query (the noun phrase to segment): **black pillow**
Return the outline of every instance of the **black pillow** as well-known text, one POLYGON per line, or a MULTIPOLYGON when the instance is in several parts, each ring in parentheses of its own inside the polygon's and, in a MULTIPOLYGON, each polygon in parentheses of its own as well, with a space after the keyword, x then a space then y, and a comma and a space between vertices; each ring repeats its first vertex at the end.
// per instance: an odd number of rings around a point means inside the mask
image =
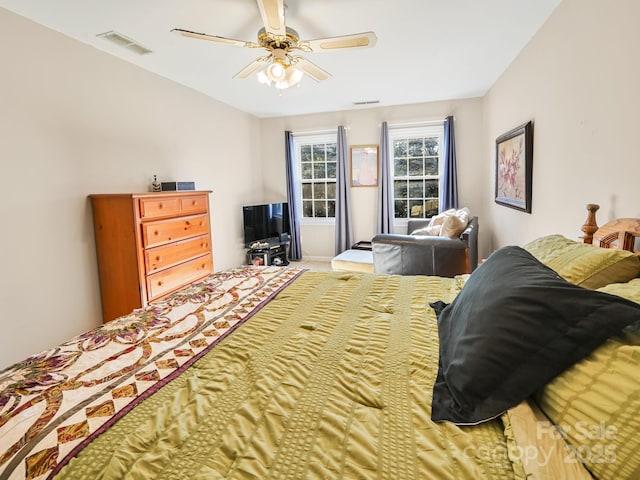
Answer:
POLYGON ((640 318, 640 304, 612 295, 586 289, 569 283, 522 248, 511 246, 496 251, 471 275, 461 291, 451 304, 432 304, 437 313, 440 348, 439 367, 432 398, 432 421, 452 421, 458 425, 475 424, 497 417, 526 398, 568 367, 588 354, 609 337, 640 318))

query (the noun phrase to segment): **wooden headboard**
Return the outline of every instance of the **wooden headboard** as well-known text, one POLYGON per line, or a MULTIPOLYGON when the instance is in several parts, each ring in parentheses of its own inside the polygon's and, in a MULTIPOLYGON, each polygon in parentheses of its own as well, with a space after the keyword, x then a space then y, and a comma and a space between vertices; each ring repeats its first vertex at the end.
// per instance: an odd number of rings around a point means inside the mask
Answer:
POLYGON ((588 216, 581 230, 586 234, 582 237, 584 243, 599 245, 604 248, 616 248, 631 251, 640 255, 640 219, 634 218, 622 218, 613 220, 598 228, 596 217, 596 212, 600 206, 596 204, 587 204, 588 216))

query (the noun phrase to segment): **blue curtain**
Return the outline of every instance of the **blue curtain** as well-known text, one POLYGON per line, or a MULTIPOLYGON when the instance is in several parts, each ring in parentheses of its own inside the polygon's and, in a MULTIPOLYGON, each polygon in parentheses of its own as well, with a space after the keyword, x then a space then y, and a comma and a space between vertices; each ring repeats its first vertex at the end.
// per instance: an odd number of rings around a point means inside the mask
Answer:
POLYGON ((300 236, 300 230, 298 197, 296 188, 295 161, 295 156, 293 140, 293 134, 289 131, 285 131, 285 146, 286 174, 287 194, 289 210, 290 236, 289 255, 289 259, 294 260, 302 260, 302 252, 300 236))
POLYGON ((380 182, 378 190, 378 204, 377 227, 377 233, 393 233, 393 218, 394 214, 393 201, 393 189, 391 174, 390 157, 391 153, 389 143, 389 135, 387 122, 383 122, 381 127, 380 150, 380 182))
POLYGON ((336 154, 337 158, 336 187, 335 228, 335 254, 337 255, 346 250, 350 249, 353 242, 352 223, 350 213, 349 167, 347 143, 345 130, 343 126, 339 126, 337 134, 337 149, 336 154))
POLYGON ((441 183, 441 188, 440 211, 444 211, 454 208, 458 208, 457 178, 455 143, 454 126, 454 119, 451 115, 445 119, 444 126, 444 146, 443 150, 444 168, 443 179, 441 183))

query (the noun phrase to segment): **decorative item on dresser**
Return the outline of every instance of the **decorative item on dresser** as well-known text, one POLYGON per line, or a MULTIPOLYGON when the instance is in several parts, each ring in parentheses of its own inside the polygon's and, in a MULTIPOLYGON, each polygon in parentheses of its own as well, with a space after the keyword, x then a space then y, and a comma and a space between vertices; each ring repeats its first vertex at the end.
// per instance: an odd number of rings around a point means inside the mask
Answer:
POLYGON ((151 188, 150 191, 153 192, 158 192, 162 191, 162 189, 161 182, 158 181, 157 176, 158 175, 154 175, 153 178, 153 180, 151 184, 151 188))
POLYGON ((126 314, 208 275, 213 272, 208 191, 113 194, 90 194, 93 208, 96 247, 99 271, 103 318, 105 322, 126 314))

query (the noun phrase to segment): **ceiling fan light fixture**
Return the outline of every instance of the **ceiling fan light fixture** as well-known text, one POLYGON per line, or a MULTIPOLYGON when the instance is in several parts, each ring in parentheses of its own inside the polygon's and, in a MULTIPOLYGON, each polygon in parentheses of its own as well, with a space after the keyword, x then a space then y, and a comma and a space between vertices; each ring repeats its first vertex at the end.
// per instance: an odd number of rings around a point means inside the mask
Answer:
POLYGON ((268 66, 265 70, 265 74, 271 81, 278 82, 285 80, 286 76, 286 66, 276 60, 268 66))
POLYGON ((265 84, 269 86, 270 86, 272 82, 265 73, 265 71, 264 70, 260 70, 257 74, 257 76, 259 83, 265 84))
POLYGON ((285 75, 284 79, 275 83, 275 87, 281 90, 286 89, 299 83, 302 78, 304 74, 303 72, 289 65, 288 65, 286 69, 285 75))
POLYGON ((276 88, 280 90, 286 89, 299 83, 302 79, 304 75, 303 71, 297 68, 287 61, 284 57, 277 56, 266 67, 257 72, 257 78, 260 83, 270 86, 274 83, 276 88))
POLYGON ((300 70, 296 69, 295 67, 291 67, 289 70, 290 75, 289 75, 292 85, 296 84, 300 82, 304 75, 304 73, 300 70))

